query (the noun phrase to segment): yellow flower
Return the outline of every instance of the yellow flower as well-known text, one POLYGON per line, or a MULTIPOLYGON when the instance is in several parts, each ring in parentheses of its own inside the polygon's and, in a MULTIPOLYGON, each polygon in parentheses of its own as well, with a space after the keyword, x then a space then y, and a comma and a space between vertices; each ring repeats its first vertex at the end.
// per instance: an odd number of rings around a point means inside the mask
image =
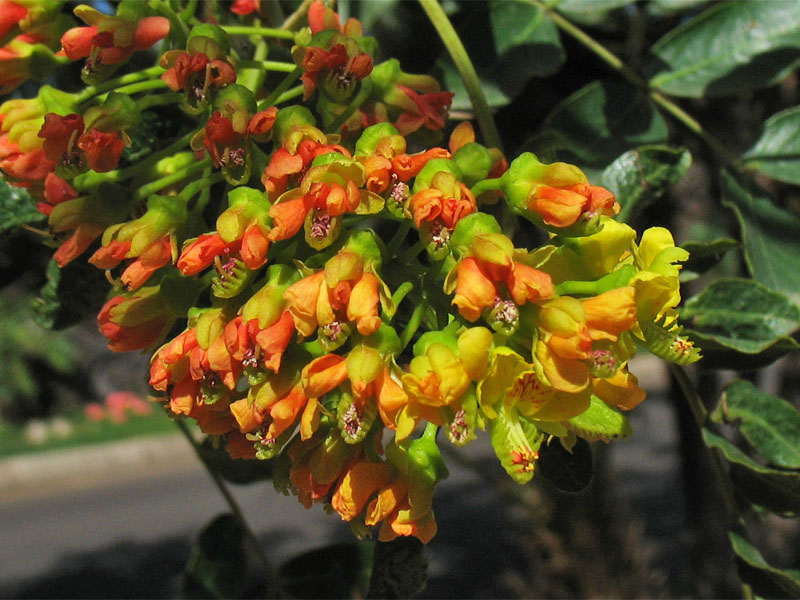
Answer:
POLYGON ((688 252, 674 245, 673 237, 666 228, 654 227, 645 231, 638 246, 634 252, 635 264, 639 271, 631 282, 635 286, 639 320, 644 321, 653 321, 675 308, 680 301, 680 293, 678 277, 681 266, 675 263, 688 260, 688 252))
POLYGON ((478 384, 478 399, 482 410, 490 420, 496 417, 501 401, 509 408, 514 408, 522 415, 529 419, 544 421, 562 421, 580 414, 588 407, 590 394, 588 387, 575 393, 560 391, 546 384, 538 375, 534 366, 526 361, 517 353, 506 347, 499 347, 492 353, 486 377, 478 384))

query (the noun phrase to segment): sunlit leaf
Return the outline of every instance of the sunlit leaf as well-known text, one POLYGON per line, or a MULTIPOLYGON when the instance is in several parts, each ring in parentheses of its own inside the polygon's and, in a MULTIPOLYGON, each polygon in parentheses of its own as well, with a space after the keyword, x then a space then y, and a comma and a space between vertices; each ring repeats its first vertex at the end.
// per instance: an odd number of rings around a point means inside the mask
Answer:
POLYGON ((742 582, 748 584, 756 597, 777 598, 800 597, 800 571, 781 570, 771 566, 763 558, 759 551, 745 538, 734 532, 729 532, 728 536, 737 559, 737 568, 742 582))
POLYGON ((745 258, 750 272, 755 279, 772 289, 782 292, 796 303, 800 304, 800 225, 800 219, 777 206, 765 193, 755 188, 746 187, 727 172, 722 172, 723 204, 734 210, 740 225, 745 258))
POLYGON ((703 429, 702 434, 705 444, 710 447, 719 449, 730 464, 730 477, 739 492, 749 501, 782 515, 794 515, 800 512, 800 474, 796 471, 783 471, 762 466, 750 458, 725 438, 713 433, 707 429, 703 429))
POLYGON ((748 381, 736 379, 727 386, 723 399, 714 415, 715 420, 729 422, 740 422, 739 429, 749 443, 774 465, 786 468, 800 468, 800 413, 788 402, 780 398, 761 391, 748 381))
POLYGON ((656 88, 675 96, 695 97, 736 94, 770 85, 786 77, 800 61, 800 3, 789 1, 770 1, 744 2, 734 1, 713 6, 696 17, 672 30, 652 47, 653 58, 648 69, 651 74, 650 82, 656 88))
POLYGON ((800 184, 800 105, 771 116, 764 124, 761 136, 754 146, 744 154, 745 164, 774 179, 795 184, 800 184))
POLYGON ((597 397, 592 395, 589 407, 582 413, 566 421, 566 427, 580 437, 589 441, 603 441, 608 442, 612 440, 627 437, 633 432, 626 416, 611 407, 597 397))
POLYGON ((675 149, 664 146, 643 146, 624 153, 613 161, 603 172, 600 183, 615 193, 622 209, 616 220, 629 223, 635 214, 668 191, 669 187, 680 180, 686 173, 691 163, 691 155, 688 150, 681 148, 675 149))
POLYGON ((723 279, 714 282, 696 296, 687 301, 680 313, 687 326, 707 337, 717 340, 721 344, 741 352, 755 354, 775 343, 779 338, 787 336, 800 328, 800 309, 780 293, 769 289, 755 281, 744 279, 723 279))

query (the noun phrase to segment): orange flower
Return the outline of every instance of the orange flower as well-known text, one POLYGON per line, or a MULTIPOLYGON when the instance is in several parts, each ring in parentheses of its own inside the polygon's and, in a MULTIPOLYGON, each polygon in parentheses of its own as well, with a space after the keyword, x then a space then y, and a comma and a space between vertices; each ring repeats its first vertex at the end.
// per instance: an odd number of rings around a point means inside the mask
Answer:
POLYGON ((174 318, 170 314, 157 313, 150 318, 137 318, 129 325, 124 324, 124 310, 130 310, 140 297, 127 298, 123 296, 115 296, 104 305, 97 317, 100 332, 109 340, 108 345, 109 349, 116 352, 126 352, 144 348, 154 343, 164 334, 174 318))
POLYGON ((495 300, 498 296, 498 292, 494 283, 484 272, 476 259, 471 256, 462 260, 457 267, 457 281, 455 289, 455 296, 452 303, 457 306, 460 314, 469 321, 473 322, 480 318, 483 310, 494 305, 495 300))
POLYGON ((229 255, 238 251, 240 242, 236 242, 229 244, 225 243, 218 234, 203 234, 196 239, 187 243, 184 247, 182 252, 177 262, 177 268, 183 274, 188 276, 196 274, 209 267, 217 256, 225 255, 229 255))
POLYGON ((318 398, 323 396, 345 381, 348 377, 346 359, 341 356, 333 354, 327 354, 312 361, 303 369, 301 377, 302 386, 307 396, 313 398, 318 398))
POLYGON ((378 313, 380 280, 372 273, 365 269, 364 261, 357 253, 344 248, 327 263, 325 269, 304 278, 291 285, 284 294, 298 332, 305 337, 312 335, 315 329, 319 329, 319 338, 324 347, 332 349, 342 344, 349 333, 349 323, 354 323, 361 335, 369 335, 375 332, 381 323, 378 313))
POLYGON ((80 5, 73 10, 77 16, 89 26, 69 29, 61 38, 62 54, 73 60, 87 58, 82 74, 85 82, 90 84, 100 77, 106 76, 112 72, 135 52, 148 49, 169 34, 170 23, 167 18, 159 16, 145 16, 135 20, 105 15, 88 5, 80 5))

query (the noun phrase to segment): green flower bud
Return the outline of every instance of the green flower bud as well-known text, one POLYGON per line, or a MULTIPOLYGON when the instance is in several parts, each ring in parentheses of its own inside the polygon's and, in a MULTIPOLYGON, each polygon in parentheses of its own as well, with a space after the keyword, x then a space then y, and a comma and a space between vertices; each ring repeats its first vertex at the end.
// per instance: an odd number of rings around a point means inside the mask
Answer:
POLYGON ((457 150, 453 156, 453 160, 456 164, 463 175, 463 181, 470 187, 474 185, 479 181, 486 178, 492 166, 493 162, 491 155, 488 149, 480 144, 473 142, 464 145, 457 150))
POLYGON ((117 233, 116 239, 120 241, 131 241, 130 256, 138 256, 154 243, 173 232, 186 221, 188 214, 184 201, 177 196, 167 196, 151 195, 147 203, 147 210, 143 216, 122 226, 117 233))
POLYGON ((299 128, 308 127, 316 127, 316 121, 310 110, 304 106, 298 105, 292 105, 279 110, 275 121, 273 125, 273 131, 276 138, 283 146, 287 139, 293 132, 299 128))
POLYGON ((405 142, 397 129, 392 124, 385 122, 381 122, 365 128, 355 145, 355 156, 360 157, 366 157, 375 154, 378 143, 383 139, 388 138, 392 138, 392 146, 399 154, 405 150, 405 142))
POLYGON ((475 212, 461 219, 457 224, 451 235, 450 242, 451 249, 460 257, 473 254, 472 248, 477 237, 489 234, 501 234, 502 230, 496 219, 491 215, 481 212, 475 212))
POLYGON ((213 110, 218 111, 225 117, 231 121, 234 131, 245 136, 252 115, 256 113, 257 107, 255 97, 249 89, 239 84, 231 84, 218 91, 213 103, 213 110))
POLYGON ((216 25, 204 23, 192 28, 187 39, 186 50, 192 54, 202 53, 206 55, 209 60, 215 60, 230 54, 231 49, 229 36, 223 29, 216 25))
POLYGON ((457 354, 458 352, 458 342, 456 336, 449 332, 443 331, 430 331, 421 335, 413 347, 414 356, 424 356, 428 347, 435 343, 440 343, 446 346, 457 354))
POLYGON ((446 172, 452 174, 456 179, 460 181, 462 176, 461 172, 457 164, 453 160, 436 158, 428 161, 420 171, 416 177, 412 191, 412 195, 424 189, 431 187, 432 181, 435 175, 440 172, 446 172))

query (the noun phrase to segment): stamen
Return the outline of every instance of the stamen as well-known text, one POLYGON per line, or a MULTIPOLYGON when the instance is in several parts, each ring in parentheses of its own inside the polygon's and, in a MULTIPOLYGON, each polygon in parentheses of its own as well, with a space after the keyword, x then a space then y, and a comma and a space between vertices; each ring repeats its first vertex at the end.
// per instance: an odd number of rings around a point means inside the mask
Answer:
POLYGON ((332 217, 323 211, 315 210, 311 217, 310 233, 311 237, 316 240, 323 240, 329 235, 332 225, 332 217))
POLYGON ((441 221, 438 220, 433 222, 431 240, 437 250, 447 245, 450 239, 450 232, 441 221))
MULTIPOLYGON (((405 204, 409 197, 409 186, 403 182, 399 182, 394 185, 390 194, 390 198, 399 204, 405 204)), ((394 179, 398 178, 394 173, 391 177, 394 179)))
POLYGON ((359 431, 361 427, 361 415, 355 403, 352 402, 344 414, 343 420, 344 428, 346 433, 351 436, 355 436, 359 431))
POLYGON ((611 377, 617 371, 618 365, 618 361, 610 350, 598 349, 591 352, 590 374, 595 377, 606 378, 611 377))

